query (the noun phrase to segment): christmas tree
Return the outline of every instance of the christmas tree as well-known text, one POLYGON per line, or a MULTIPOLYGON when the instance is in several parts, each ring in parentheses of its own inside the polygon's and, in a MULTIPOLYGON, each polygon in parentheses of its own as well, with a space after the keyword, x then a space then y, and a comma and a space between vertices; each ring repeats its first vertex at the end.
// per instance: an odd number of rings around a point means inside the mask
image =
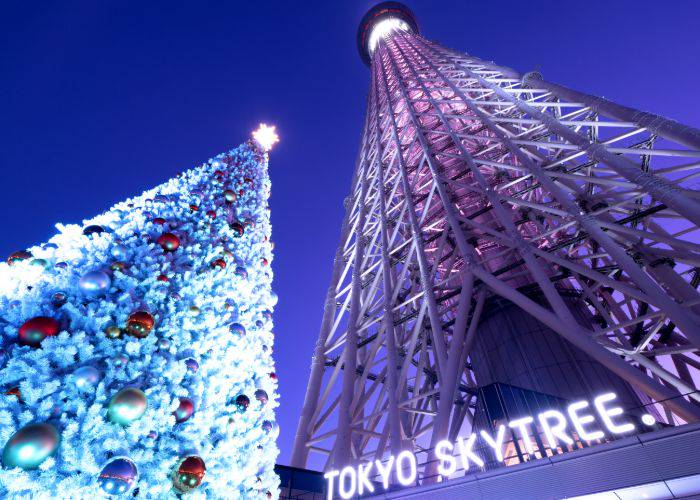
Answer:
POLYGON ((137 197, 121 203, 80 226, 57 224, 58 233, 48 243, 12 254, 0 267, 0 331, 3 339, 0 360, 0 445, 2 449, 0 497, 39 498, 80 498, 118 496, 145 498, 265 498, 277 496, 278 479, 273 470, 278 450, 275 443, 276 378, 271 353, 273 342, 271 311, 277 299, 271 289, 271 248, 268 200, 270 185, 266 167, 272 129, 264 129, 252 140, 137 197))

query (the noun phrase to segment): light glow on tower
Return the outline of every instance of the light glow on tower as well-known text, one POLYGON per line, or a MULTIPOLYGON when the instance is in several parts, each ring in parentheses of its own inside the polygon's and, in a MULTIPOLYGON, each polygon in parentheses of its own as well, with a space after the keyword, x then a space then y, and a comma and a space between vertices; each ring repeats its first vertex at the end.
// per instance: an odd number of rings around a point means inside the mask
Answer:
POLYGON ((261 123, 258 129, 252 133, 253 138, 264 151, 270 151, 273 145, 279 142, 279 137, 276 132, 276 126, 269 126, 263 123, 261 123))
POLYGON ((378 23, 372 30, 369 37, 368 48, 371 55, 374 52, 380 39, 385 37, 395 30, 408 31, 411 29, 406 22, 397 18, 388 18, 378 23))

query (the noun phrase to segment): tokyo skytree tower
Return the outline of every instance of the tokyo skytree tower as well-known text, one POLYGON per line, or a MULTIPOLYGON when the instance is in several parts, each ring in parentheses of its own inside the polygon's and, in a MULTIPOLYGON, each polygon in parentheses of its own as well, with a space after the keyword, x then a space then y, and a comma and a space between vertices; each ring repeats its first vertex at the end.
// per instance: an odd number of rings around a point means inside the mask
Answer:
POLYGON ((430 464, 435 443, 467 433, 494 411, 484 399, 495 384, 531 403, 541 396, 567 402, 614 390, 624 408, 652 413, 660 425, 677 425, 700 420, 700 293, 700 193, 696 190, 700 167, 700 130, 656 115, 639 111, 547 81, 540 73, 524 74, 447 48, 420 35, 415 17, 402 3, 385 2, 368 11, 358 30, 358 47, 371 72, 364 131, 333 268, 291 464, 301 468, 312 462, 325 469, 384 457, 409 449, 430 464))

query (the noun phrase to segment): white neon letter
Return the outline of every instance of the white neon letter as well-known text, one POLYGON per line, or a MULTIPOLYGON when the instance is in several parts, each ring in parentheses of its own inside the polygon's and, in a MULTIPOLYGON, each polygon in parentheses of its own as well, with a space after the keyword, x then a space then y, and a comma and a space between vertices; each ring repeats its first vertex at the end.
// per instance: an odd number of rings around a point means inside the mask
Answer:
POLYGON ((369 480, 369 473, 372 468, 373 464, 372 462, 369 462, 365 464, 360 464, 358 470, 358 495, 363 495, 365 486, 368 492, 374 492, 374 487, 369 480))
POLYGON ((497 436, 495 440, 492 437, 492 436, 485 431, 481 429, 481 435, 484 440, 494 449, 497 461, 503 461, 502 447, 505 434, 505 425, 500 425, 497 432, 497 436))
POLYGON ((476 439, 476 435, 472 433, 469 437, 465 443, 464 439, 460 436, 458 439, 458 444, 460 451, 461 458, 464 470, 467 471, 469 470, 469 460, 473 461, 478 467, 483 467, 484 463, 479 456, 473 453, 472 448, 474 444, 476 439))
POLYGON ((417 473, 417 465, 415 456, 410 450, 404 450, 398 454, 396 458, 396 473, 398 482, 404 486, 409 486, 414 485, 417 473), (409 472, 408 476, 403 475, 405 466, 401 464, 407 460, 408 462, 409 472))
POLYGON ((540 423, 543 428, 549 444, 552 449, 557 448, 557 442, 555 437, 568 444, 573 444, 573 441, 564 431, 567 425, 565 416, 560 412, 556 410, 549 410, 542 413, 538 416, 540 423), (547 421, 551 418, 558 420, 556 424, 552 425, 547 421))
POLYGON ((338 490, 341 498, 346 499, 351 499, 355 493, 357 480, 356 473, 355 469, 351 466, 346 466, 341 470, 339 478, 338 490), (346 479, 349 475, 350 482, 350 487, 346 489, 346 479))
POLYGON ((574 427, 581 438, 589 441, 599 439, 605 436, 601 430, 587 431, 584 427, 584 425, 595 421, 594 415, 588 414, 579 416, 578 411, 588 407, 589 403, 586 401, 581 401, 570 404, 568 408, 568 413, 574 427))
POLYGON ((338 476, 339 475, 339 471, 335 470, 325 473, 324 476, 325 477, 328 483, 328 494, 327 498, 328 500, 332 500, 333 496, 333 492, 334 478, 338 476))
POLYGON ((375 460, 375 466, 379 473, 382 480, 383 487, 385 490, 388 489, 391 470, 395 460, 394 456, 390 456, 387 462, 386 466, 379 460, 375 460))
POLYGON ((456 461, 452 453, 454 448, 452 443, 447 440, 443 440, 438 442, 435 448, 436 457, 440 460, 437 469, 438 473, 444 477, 448 477, 455 472, 457 466, 456 461))
POLYGON ((617 434, 626 433, 635 430, 634 424, 627 422, 619 425, 614 422, 611 417, 620 415, 624 412, 621 407, 606 408, 605 403, 613 400, 617 398, 616 393, 606 393, 594 399, 594 404, 600 415, 605 425, 612 433, 617 434))
POLYGON ((527 425, 533 423, 533 417, 528 416, 521 418, 512 421, 508 424, 510 428, 518 429, 517 430, 522 440, 526 450, 530 454, 534 454, 534 449, 528 430, 527 425))

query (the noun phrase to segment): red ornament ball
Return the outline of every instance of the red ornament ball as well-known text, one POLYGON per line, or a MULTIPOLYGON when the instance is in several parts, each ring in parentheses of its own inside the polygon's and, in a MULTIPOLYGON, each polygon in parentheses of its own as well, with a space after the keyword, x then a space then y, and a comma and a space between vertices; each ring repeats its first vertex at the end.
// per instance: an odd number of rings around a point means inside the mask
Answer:
POLYGON ((180 461, 178 465, 173 472, 172 479, 174 488, 180 492, 185 493, 189 492, 195 489, 201 484, 206 472, 206 467, 204 461, 198 456, 188 456, 180 461))
POLYGON ((164 225, 166 222, 167 221, 163 218, 159 217, 155 218, 154 218, 152 222, 155 224, 160 225, 164 225))
POLYGON ((244 226, 239 222, 235 221, 230 224, 230 228, 235 232, 238 237, 242 236, 244 232, 244 226))
POLYGON ((211 262, 211 264, 210 264, 212 268, 225 269, 226 267, 226 263, 222 257, 211 262))
POLYGON ((33 257, 32 253, 28 251, 24 250, 20 250, 13 253, 7 258, 7 263, 11 266, 17 263, 28 259, 33 257))
POLYGON ((191 212, 197 212, 199 209, 199 207, 195 204, 190 204, 189 207, 191 212))
POLYGON ((5 395, 11 395, 15 396, 18 400, 18 401, 22 402, 22 395, 19 386, 16 386, 11 388, 5 392, 5 395))
POLYGON ((194 411, 194 404, 192 400, 188 398, 182 397, 179 400, 179 407, 172 413, 175 417, 177 423, 181 423, 186 421, 193 415, 194 411))
POLYGON ((236 397, 236 404, 237 408, 241 411, 246 411, 250 403, 249 399, 246 395, 242 394, 236 397))
POLYGON ((161 246, 166 252, 173 252, 177 250, 180 246, 180 242, 179 238, 175 235, 171 233, 163 233, 157 240, 157 244, 161 246))
POLYGON ((19 328, 19 341, 21 345, 27 345, 33 347, 39 347, 42 341, 47 337, 58 335, 60 328, 59 323, 54 319, 49 317, 39 316, 28 320, 19 328))
POLYGON ((128 334, 138 338, 146 338, 154 326, 155 321, 153 316, 149 313, 145 311, 137 311, 130 315, 127 321, 126 330, 128 334))
POLYGON ((213 210, 208 210, 206 213, 206 214, 211 220, 216 219, 216 212, 213 210))
POLYGON ((162 274, 160 274, 157 278, 158 281, 163 282, 168 282, 169 280, 169 279, 166 275, 162 274))

